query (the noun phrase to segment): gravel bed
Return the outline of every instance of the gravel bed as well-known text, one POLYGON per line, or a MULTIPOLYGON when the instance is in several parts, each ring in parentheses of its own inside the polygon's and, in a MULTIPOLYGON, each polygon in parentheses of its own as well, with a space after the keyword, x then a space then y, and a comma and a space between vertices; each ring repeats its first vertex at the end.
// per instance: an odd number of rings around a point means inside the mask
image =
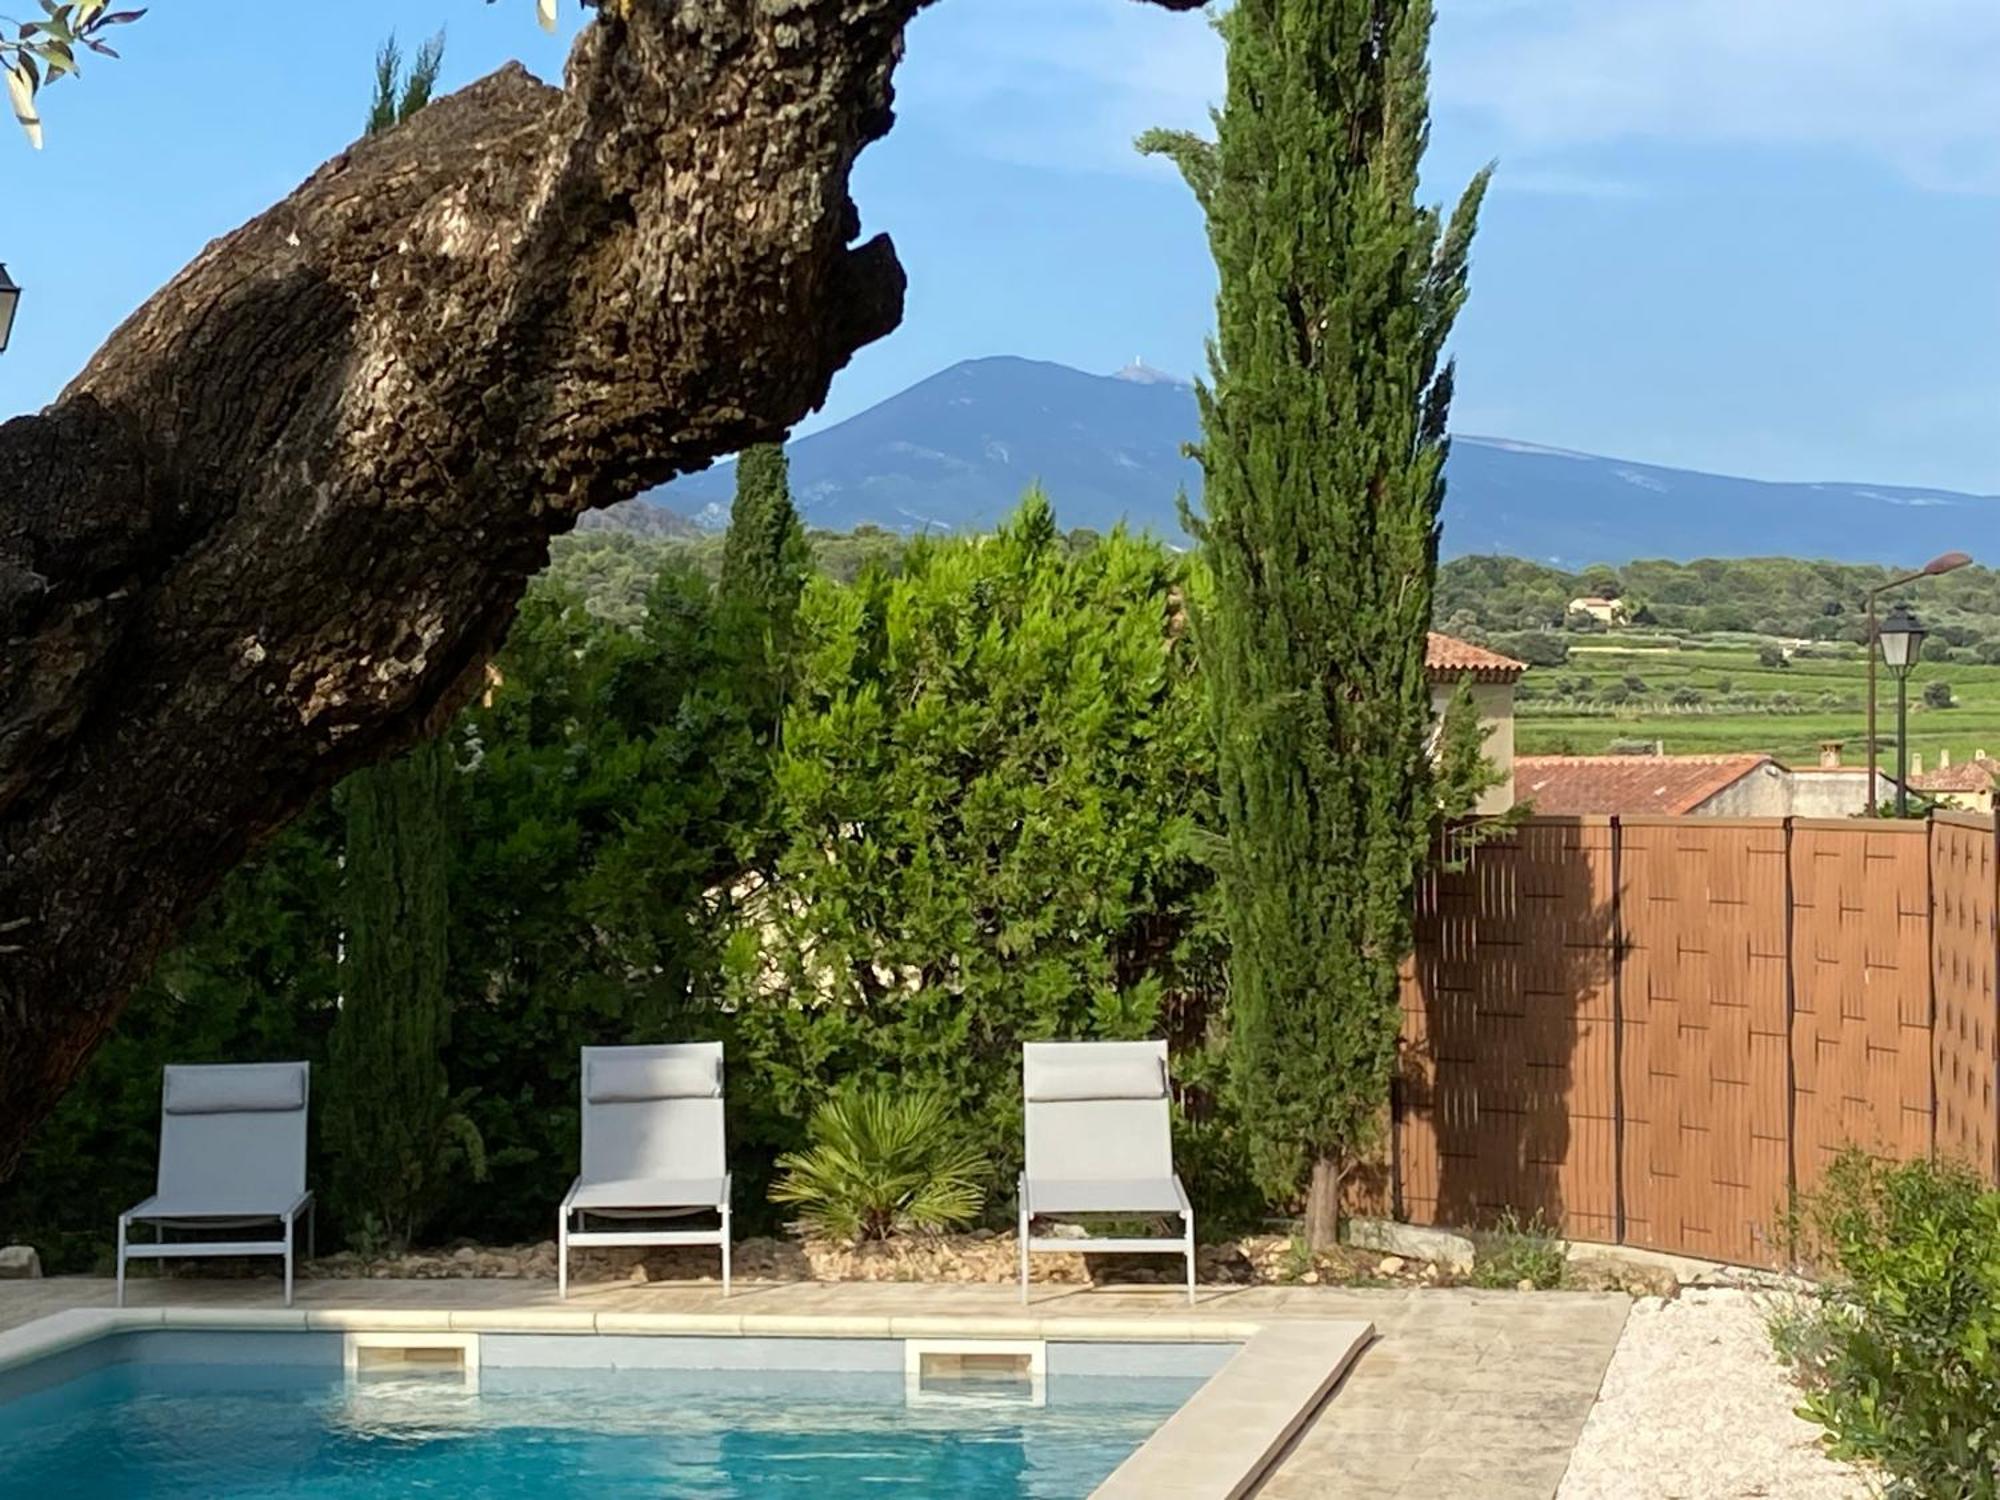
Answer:
POLYGON ((1741 1497, 1771 1497, 1775 1500, 1847 1500, 1872 1493, 1855 1469, 1827 1458, 1817 1444, 1818 1429, 1793 1414, 1797 1390, 1772 1355, 1765 1329, 1766 1298, 1744 1290, 1690 1290, 1674 1301, 1645 1298, 1635 1303, 1556 1500, 1737 1500, 1741 1497))

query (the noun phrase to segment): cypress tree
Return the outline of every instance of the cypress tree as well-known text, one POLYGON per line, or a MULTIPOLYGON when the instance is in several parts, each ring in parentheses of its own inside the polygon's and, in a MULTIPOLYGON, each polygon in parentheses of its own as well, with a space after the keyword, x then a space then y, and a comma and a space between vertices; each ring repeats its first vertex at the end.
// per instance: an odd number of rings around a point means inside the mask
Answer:
POLYGON ((443 1057, 450 1027, 447 979, 449 752, 435 740, 392 762, 356 773, 340 789, 345 831, 340 1015, 329 1038, 331 1083, 326 1114, 334 1203, 351 1232, 398 1248, 413 1241, 437 1207, 459 1155, 470 1157, 476 1175, 484 1173, 479 1144, 452 1099, 443 1057))
POLYGON ((364 134, 370 136, 381 133, 413 115, 429 102, 441 69, 445 37, 440 31, 425 42, 408 68, 404 69, 402 54, 393 34, 379 47, 376 58, 375 87, 364 134))
POLYGON ((788 462, 782 445, 768 444, 747 449, 737 459, 737 486, 725 539, 718 588, 718 622, 744 680, 740 684, 761 732, 773 732, 782 707, 798 604, 811 562, 807 542, 789 491, 788 462))
POLYGON ((1337 1234, 1341 1183, 1379 1130, 1396 1053, 1399 963, 1409 947, 1412 897, 1437 808, 1425 650, 1432 605, 1452 371, 1441 350, 1466 293, 1467 257, 1488 174, 1474 179, 1448 222, 1415 198, 1427 136, 1430 0, 1241 0, 1218 21, 1228 45, 1227 89, 1214 143, 1157 131, 1139 144, 1174 158, 1204 208, 1220 281, 1210 383, 1201 389, 1206 518, 1197 525, 1211 579, 1196 626, 1218 756, 1224 835, 1220 886, 1231 944, 1230 1069, 1262 1187, 1276 1199, 1307 1190, 1307 1235, 1319 1247, 1337 1234))
MULTIPOLYGON (((410 1244, 439 1204, 451 1171, 462 1156, 483 1177, 483 1151, 474 1129, 453 1103, 443 1056, 449 1033, 447 958, 449 856, 447 807, 451 759, 444 742, 432 740, 398 759, 356 772, 340 789, 345 828, 340 1014, 330 1037, 330 1103, 324 1114, 332 1172, 332 1198, 351 1234, 397 1247, 410 1244)), ((379 134, 425 105, 442 62, 442 36, 427 42, 406 74, 393 37, 380 48, 367 134, 379 134)))

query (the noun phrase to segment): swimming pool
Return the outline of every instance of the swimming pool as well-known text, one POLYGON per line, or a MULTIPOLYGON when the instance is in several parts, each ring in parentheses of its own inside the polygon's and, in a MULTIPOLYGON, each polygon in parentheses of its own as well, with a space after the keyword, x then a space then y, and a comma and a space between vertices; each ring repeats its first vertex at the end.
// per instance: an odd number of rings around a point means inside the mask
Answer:
POLYGON ((158 1331, 105 1339, 12 1374, 11 1399, 0 1399, 0 1494, 80 1500, 132 1496, 155 1500, 374 1500, 407 1494, 509 1500, 577 1495, 606 1500, 813 1494, 815 1500, 895 1494, 1002 1500, 1087 1496, 1235 1351, 1231 1345, 1046 1344, 1039 1381, 972 1371, 940 1380, 915 1379, 900 1341, 876 1339, 587 1338, 490 1334, 480 1341, 476 1381, 398 1371, 368 1379, 346 1373, 339 1335, 158 1331))

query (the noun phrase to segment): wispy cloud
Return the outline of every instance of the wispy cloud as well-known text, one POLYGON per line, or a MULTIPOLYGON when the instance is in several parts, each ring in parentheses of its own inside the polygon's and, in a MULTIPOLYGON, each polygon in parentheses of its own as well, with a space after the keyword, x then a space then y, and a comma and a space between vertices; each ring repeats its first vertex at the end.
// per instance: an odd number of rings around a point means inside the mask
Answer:
POLYGON ((1947 191, 2000 192, 2000 7, 1994 0, 1448 0, 1442 0, 1435 77, 1440 102, 1484 116, 1499 130, 1498 150, 1521 146, 1540 153, 1640 139, 1666 143, 1831 149, 1880 162, 1921 187, 1947 191))
POLYGON ((954 0, 922 14, 908 38, 913 65, 901 74, 903 110, 982 155, 1026 165, 1100 171, 1167 171, 1138 157, 1130 145, 1138 132, 1153 126, 1207 128, 1209 106, 1221 96, 1222 45, 1203 17, 1120 0, 954 0))
MULTIPOLYGON (((1832 150, 1879 163, 1923 188, 1945 191, 2000 191, 2000 0, 1441 0, 1433 83, 1439 107, 1478 132, 1476 152, 1504 159, 1503 191, 1628 196, 1634 187, 1577 156, 1624 142, 1832 150)), ((1152 170, 1130 152, 1131 137, 1152 124, 1202 128, 1222 89, 1222 46, 1202 17, 1119 0, 955 0, 927 11, 912 29, 911 50, 926 65, 905 70, 905 107, 963 147, 989 157, 1030 165, 1105 171, 1152 170)))

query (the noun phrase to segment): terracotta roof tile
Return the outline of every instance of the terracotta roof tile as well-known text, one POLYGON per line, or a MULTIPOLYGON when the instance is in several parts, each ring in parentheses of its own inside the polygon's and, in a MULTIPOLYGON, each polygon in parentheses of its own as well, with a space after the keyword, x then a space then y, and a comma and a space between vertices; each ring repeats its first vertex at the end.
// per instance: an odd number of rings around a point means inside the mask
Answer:
POLYGON ((1527 664, 1458 638, 1433 631, 1428 634, 1426 662, 1427 671, 1434 675, 1470 675, 1479 680, 1514 681, 1527 669, 1527 664))
POLYGON ((1537 813, 1560 815, 1593 814, 1685 814, 1764 764, 1774 764, 1773 757, 1762 754, 1690 755, 1519 756, 1514 762, 1517 796, 1537 813))
POLYGON ((2000 773, 2000 763, 1990 758, 1975 758, 1962 763, 1910 775, 1908 784, 1912 790, 1931 792, 1980 792, 1992 790, 2000 773))

